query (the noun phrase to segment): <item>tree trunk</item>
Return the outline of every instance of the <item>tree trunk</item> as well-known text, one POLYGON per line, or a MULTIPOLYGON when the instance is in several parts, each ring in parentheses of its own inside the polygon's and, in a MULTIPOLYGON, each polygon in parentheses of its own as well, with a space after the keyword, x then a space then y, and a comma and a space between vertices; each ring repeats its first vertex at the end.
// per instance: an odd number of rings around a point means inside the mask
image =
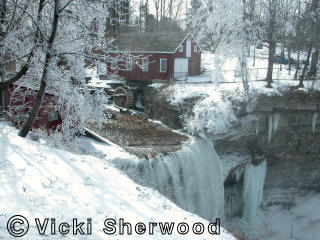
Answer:
POLYGON ((298 53, 296 65, 296 71, 294 76, 294 80, 296 80, 298 78, 298 74, 300 69, 300 50, 299 48, 298 53))
POLYGON ((269 17, 268 36, 269 45, 268 64, 268 70, 266 79, 267 81, 267 88, 271 88, 272 86, 272 80, 274 59, 276 43, 274 38, 275 24, 276 18, 276 14, 277 0, 273 0, 269 2, 269 13, 270 17, 269 17))
POLYGON ((41 79, 41 82, 38 94, 36 100, 28 118, 28 119, 19 133, 19 136, 24 137, 26 137, 28 133, 31 129, 35 119, 38 114, 41 104, 45 94, 46 86, 46 81, 48 72, 48 68, 52 57, 51 53, 57 32, 59 16, 59 0, 55 0, 54 15, 52 26, 51 34, 48 43, 48 47, 47 51, 41 79))
POLYGON ((5 94, 4 96, 5 92, 5 89, 0 87, 0 112, 6 111, 5 110, 5 94))
POLYGON ((291 58, 292 60, 291 52, 291 48, 289 47, 287 47, 288 54, 288 58, 289 70, 289 75, 291 75, 291 58))
POLYGON ((319 48, 318 48, 313 52, 311 62, 310 69, 308 73, 308 77, 316 77, 317 73, 317 67, 319 56, 319 48))
POLYGON ((298 86, 302 88, 303 87, 304 87, 303 81, 304 81, 305 76, 307 72, 307 68, 308 68, 310 62, 310 58, 312 50, 312 44, 313 46, 312 42, 309 47, 307 57, 304 68, 303 69, 302 73, 300 77, 299 84, 298 86))
MULTIPOLYGON (((2 24, 3 26, 6 16, 6 0, 1 0, 0 5, 0 32, 2 36, 3 31, 2 24)), ((5 108, 4 103, 4 87, 1 87, 0 85, 0 111, 4 111, 5 108)), ((0 67, 0 82, 1 84, 4 80, 4 70, 3 55, 2 56, 1 54, 0 67)), ((3 54, 4 54, 3 47, 3 38, 4 37, 0 36, 0 52, 3 54)))
POLYGON ((311 39, 308 51, 308 53, 305 65, 302 73, 300 77, 299 86, 299 87, 303 87, 304 86, 303 82, 306 76, 308 67, 310 63, 310 59, 312 51, 312 49, 315 43, 317 43, 316 35, 315 31, 316 33, 317 22, 314 21, 317 21, 317 16, 318 0, 312 0, 312 3, 310 7, 311 9, 311 13, 310 18, 312 22, 311 31, 311 39), (313 15, 314 12, 315 16, 311 16, 313 15))
MULTIPOLYGON (((242 51, 242 54, 240 58, 241 70, 241 75, 244 89, 246 100, 248 100, 249 96, 249 78, 247 64, 247 60, 246 51, 244 48, 242 51)), ((247 49, 249 49, 248 46, 247 49)))
MULTIPOLYGON (((0 85, 0 112, 6 111, 5 110, 5 87, 1 87, 0 85)), ((4 78, 4 74, 3 65, 1 62, 0 67, 0 82, 2 82, 4 78)))
POLYGON ((268 66, 267 79, 266 77, 267 83, 267 88, 271 88, 272 86, 273 78, 272 80, 273 70, 274 59, 275 49, 275 42, 273 41, 272 40, 269 44, 269 51, 268 62, 268 66))
MULTIPOLYGON (((284 58, 285 57, 284 48, 284 42, 282 42, 281 45, 281 57, 284 58)), ((280 63, 280 71, 282 71, 282 63, 280 63)))
POLYGON ((254 54, 253 59, 254 57, 253 62, 253 66, 255 66, 256 60, 256 46, 254 46, 254 54))

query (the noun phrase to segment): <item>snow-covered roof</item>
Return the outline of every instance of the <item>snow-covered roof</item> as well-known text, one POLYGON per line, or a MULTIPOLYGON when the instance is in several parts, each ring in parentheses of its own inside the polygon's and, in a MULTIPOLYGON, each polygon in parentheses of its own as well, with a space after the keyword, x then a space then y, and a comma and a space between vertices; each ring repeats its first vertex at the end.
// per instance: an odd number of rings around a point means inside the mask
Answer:
POLYGON ((185 32, 139 32, 135 33, 130 33, 118 35, 113 43, 122 51, 145 52, 154 53, 152 52, 167 53, 171 53, 175 52, 178 46, 185 40, 187 36, 192 35, 185 32))
MULTIPOLYGON (((37 91, 39 91, 40 85, 40 80, 31 79, 27 78, 22 78, 22 79, 18 81, 13 84, 14 85, 26 88, 37 91)), ((57 91, 53 86, 47 85, 45 91, 46 94, 49 94, 55 96, 57 91)))

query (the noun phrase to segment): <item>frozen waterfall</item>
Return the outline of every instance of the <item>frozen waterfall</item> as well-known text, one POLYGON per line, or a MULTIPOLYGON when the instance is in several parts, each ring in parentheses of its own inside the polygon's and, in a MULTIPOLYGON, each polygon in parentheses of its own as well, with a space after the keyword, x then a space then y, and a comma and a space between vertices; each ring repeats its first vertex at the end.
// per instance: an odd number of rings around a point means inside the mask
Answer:
POLYGON ((174 201, 179 206, 202 217, 210 220, 219 217, 223 217, 224 213, 224 193, 222 165, 212 145, 204 140, 195 139, 189 144, 184 145, 180 151, 174 152, 167 155, 156 157, 150 160, 144 159, 140 161, 137 167, 137 174, 140 180, 153 187, 166 196, 174 201))
POLYGON ((250 224, 254 222, 256 217, 258 208, 261 203, 263 195, 263 190, 267 167, 266 160, 264 160, 257 166, 251 164, 247 164, 244 175, 243 190, 242 196, 243 200, 243 218, 250 224))

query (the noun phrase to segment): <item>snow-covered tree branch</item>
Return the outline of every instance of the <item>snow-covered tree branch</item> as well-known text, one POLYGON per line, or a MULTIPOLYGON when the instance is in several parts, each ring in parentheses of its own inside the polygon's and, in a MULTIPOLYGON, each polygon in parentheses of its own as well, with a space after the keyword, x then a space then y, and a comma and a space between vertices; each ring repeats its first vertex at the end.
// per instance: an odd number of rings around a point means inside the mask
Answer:
MULTIPOLYGON (((107 31, 106 26, 108 14, 108 7, 112 5, 114 1, 98 0, 91 1, 79 0, 42 0, 38 1, 20 0, 1 0, 1 27, 0 52, 2 71, 1 87, 20 81, 28 83, 32 82, 32 86, 38 86, 38 94, 28 120, 20 132, 20 136, 26 136, 32 125, 41 105, 46 89, 52 89, 59 100, 56 107, 60 112, 66 125, 75 127, 77 131, 81 131, 82 124, 99 111, 100 117, 103 113, 101 108, 104 96, 100 94, 90 95, 85 82, 86 72, 85 63, 90 62, 90 67, 99 67, 106 75, 106 62, 112 62, 112 56, 106 54, 112 47, 112 43, 106 40, 107 31), (6 69, 6 64, 14 59, 17 66, 18 71, 13 74, 6 69), (6 57, 10 53, 10 58, 6 57)), ((65 131, 69 127, 63 126, 65 131)), ((98 120, 103 118, 96 118, 98 120)))

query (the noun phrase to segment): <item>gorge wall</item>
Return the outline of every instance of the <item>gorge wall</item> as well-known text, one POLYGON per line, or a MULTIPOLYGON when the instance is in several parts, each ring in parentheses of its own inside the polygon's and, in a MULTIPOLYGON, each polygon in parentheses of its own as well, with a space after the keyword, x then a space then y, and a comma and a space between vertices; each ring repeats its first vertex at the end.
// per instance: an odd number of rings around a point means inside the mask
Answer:
MULTIPOLYGON (((289 204, 284 198, 283 203, 267 195, 275 189, 302 191, 320 191, 320 92, 307 92, 292 89, 279 95, 268 96, 264 95, 259 95, 253 103, 235 102, 234 107, 238 120, 227 133, 213 134, 207 136, 213 141, 215 150, 220 158, 224 168, 225 210, 227 216, 239 216, 243 214, 243 201, 241 197, 243 189, 245 169, 248 163, 258 166, 266 158, 267 168, 264 186, 264 205, 283 204, 289 204)), ((185 113, 192 114, 192 109, 198 98, 188 99, 182 104, 172 105, 166 96, 165 90, 147 90, 145 96, 147 109, 152 117, 160 120, 169 126, 176 129, 183 127, 184 120, 181 116, 189 116, 185 113)))

